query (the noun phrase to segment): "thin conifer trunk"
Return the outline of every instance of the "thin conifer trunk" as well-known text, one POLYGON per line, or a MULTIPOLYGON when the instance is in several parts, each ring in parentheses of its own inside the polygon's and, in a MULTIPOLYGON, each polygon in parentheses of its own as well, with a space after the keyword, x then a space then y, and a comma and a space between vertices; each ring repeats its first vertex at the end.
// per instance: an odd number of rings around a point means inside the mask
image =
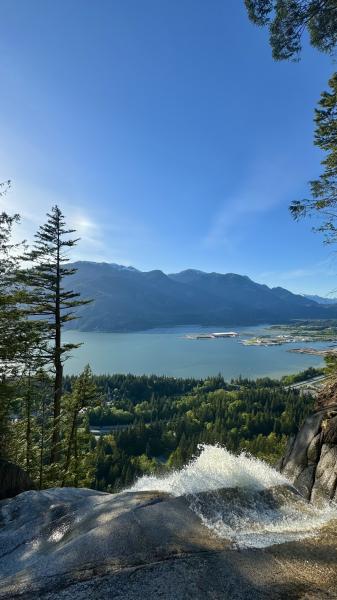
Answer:
POLYGON ((28 387, 26 395, 26 467, 27 473, 30 473, 31 457, 31 375, 29 370, 28 379, 28 387))
POLYGON ((60 298, 60 251, 59 247, 60 243, 60 236, 58 230, 57 238, 58 248, 57 246, 56 283, 55 308, 55 350, 54 361, 55 375, 54 386, 53 429, 51 449, 50 463, 58 462, 60 454, 60 419, 61 407, 62 385, 63 368, 61 358, 61 321, 60 298))
POLYGON ((71 456, 71 450, 74 440, 75 431, 76 427, 77 414, 78 413, 74 412, 72 421, 72 425, 68 443, 67 453, 65 465, 64 469, 64 473, 61 485, 61 487, 64 487, 67 474, 69 467, 71 456))
POLYGON ((44 448, 45 426, 45 396, 43 396, 42 407, 42 416, 41 433, 40 454, 39 476, 39 489, 41 490, 43 486, 43 470, 44 448))

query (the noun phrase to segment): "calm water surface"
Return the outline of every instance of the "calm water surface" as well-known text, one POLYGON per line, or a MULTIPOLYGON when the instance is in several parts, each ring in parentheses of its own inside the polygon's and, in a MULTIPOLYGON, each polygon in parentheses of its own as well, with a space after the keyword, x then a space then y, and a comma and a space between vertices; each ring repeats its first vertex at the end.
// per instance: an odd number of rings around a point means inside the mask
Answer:
MULTIPOLYGON (((306 369, 310 366, 321 366, 324 362, 320 357, 290 353, 286 351, 293 347, 306 346, 301 343, 270 347, 243 346, 238 340, 246 337, 246 333, 252 335, 260 335, 268 332, 266 326, 252 327, 235 327, 241 338, 192 340, 183 337, 187 334, 202 332, 227 331, 229 327, 181 327, 132 333, 105 333, 70 331, 64 333, 64 342, 83 343, 80 348, 72 353, 72 357, 65 363, 65 374, 79 373, 88 362, 95 374, 116 373, 152 374, 202 378, 220 373, 227 379, 240 376, 254 378, 264 376, 276 377, 306 369)), ((318 348, 327 347, 325 343, 309 343, 308 346, 318 348)))

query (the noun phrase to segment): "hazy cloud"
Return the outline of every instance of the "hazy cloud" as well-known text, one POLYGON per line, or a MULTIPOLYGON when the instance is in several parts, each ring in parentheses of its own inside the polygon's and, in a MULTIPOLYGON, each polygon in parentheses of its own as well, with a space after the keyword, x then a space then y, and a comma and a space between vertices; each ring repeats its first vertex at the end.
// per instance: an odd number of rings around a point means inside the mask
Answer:
POLYGON ((293 174, 291 166, 283 159, 275 157, 272 159, 256 161, 250 174, 244 173, 243 177, 244 183, 241 187, 240 184, 236 193, 224 200, 222 205, 218 212, 214 215, 207 233, 203 241, 204 245, 209 246, 226 245, 230 243, 230 239, 234 233, 240 232, 239 223, 251 215, 269 211, 279 204, 291 194, 293 195, 300 178, 299 173, 293 174))
POLYGON ((264 283, 272 287, 279 286, 285 287, 298 293, 316 293, 328 297, 336 294, 337 266, 335 256, 331 256, 326 259, 312 264, 287 270, 264 271, 256 274, 253 278, 261 283, 264 283))

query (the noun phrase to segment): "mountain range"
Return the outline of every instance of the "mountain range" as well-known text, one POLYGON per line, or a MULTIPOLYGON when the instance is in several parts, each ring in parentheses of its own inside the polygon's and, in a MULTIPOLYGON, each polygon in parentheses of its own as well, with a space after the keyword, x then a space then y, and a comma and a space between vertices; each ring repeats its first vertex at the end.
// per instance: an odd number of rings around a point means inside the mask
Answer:
POLYGON ((316 302, 320 304, 324 304, 329 305, 337 304, 337 298, 335 297, 326 298, 328 297, 322 297, 318 295, 304 295, 304 297, 305 297, 316 302))
POLYGON ((166 274, 159 270, 144 272, 131 267, 114 264, 79 261, 72 264, 77 270, 69 282, 71 288, 81 293, 82 298, 94 299, 92 303, 78 309, 78 314, 81 318, 69 323, 69 327, 85 331, 125 332, 180 325, 228 326, 286 322, 293 319, 314 318, 337 318, 337 306, 322 305, 311 299, 293 293, 281 287, 270 288, 266 285, 256 283, 246 276, 230 273, 225 274, 211 273, 190 269, 174 274, 166 274))

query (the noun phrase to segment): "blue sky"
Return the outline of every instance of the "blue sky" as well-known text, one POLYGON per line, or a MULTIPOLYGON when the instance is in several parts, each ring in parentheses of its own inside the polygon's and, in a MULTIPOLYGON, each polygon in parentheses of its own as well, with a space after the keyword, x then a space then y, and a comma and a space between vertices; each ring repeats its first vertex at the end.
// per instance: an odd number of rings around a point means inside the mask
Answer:
POLYGON ((297 292, 328 294, 337 288, 337 266, 333 248, 324 246, 319 235, 311 233, 312 222, 293 223, 288 210, 289 203, 308 194, 307 181, 319 175, 322 155, 313 145, 313 109, 334 68, 331 59, 305 45, 301 63, 276 63, 272 60, 266 32, 250 24, 241 0, 60 0, 0 0, 0 180, 12 179, 12 191, 1 201, 8 211, 19 210, 23 219, 20 234, 29 239, 51 205, 57 202, 82 237, 74 258, 131 264, 142 269, 159 268, 167 272, 189 268, 246 274, 263 284, 283 286, 297 292))

